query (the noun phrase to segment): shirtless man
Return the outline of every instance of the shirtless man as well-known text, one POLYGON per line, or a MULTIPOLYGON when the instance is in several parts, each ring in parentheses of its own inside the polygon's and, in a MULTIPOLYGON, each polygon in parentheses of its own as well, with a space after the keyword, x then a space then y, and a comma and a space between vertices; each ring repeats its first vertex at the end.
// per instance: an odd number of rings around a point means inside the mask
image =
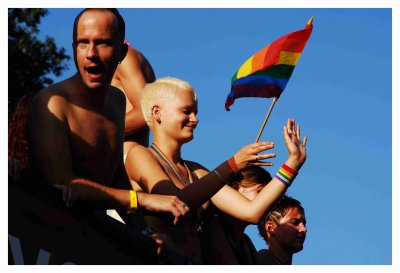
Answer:
POLYGON ((74 76, 40 91, 32 103, 28 124, 28 135, 33 158, 42 181, 63 188, 67 204, 74 199, 67 196, 72 192, 78 198, 104 209, 111 208, 133 211, 139 206, 151 211, 167 211, 173 213, 176 220, 187 212, 187 208, 177 197, 171 196, 152 195, 113 187, 116 182, 123 182, 130 187, 123 163, 123 150, 125 110, 126 103, 124 94, 110 84, 117 66, 124 58, 128 48, 124 43, 125 23, 116 9, 86 9, 79 14, 74 22, 73 37, 74 60, 78 71, 74 76))
POLYGON ((146 83, 152 83, 155 79, 155 74, 149 62, 139 51, 134 48, 126 41, 125 42, 128 46, 128 51, 126 56, 119 66, 118 66, 111 83, 114 86, 123 91, 126 97, 125 135, 124 146, 124 156, 136 144, 140 144, 146 147, 149 145, 149 129, 144 119, 141 108, 140 102, 142 90, 146 83))

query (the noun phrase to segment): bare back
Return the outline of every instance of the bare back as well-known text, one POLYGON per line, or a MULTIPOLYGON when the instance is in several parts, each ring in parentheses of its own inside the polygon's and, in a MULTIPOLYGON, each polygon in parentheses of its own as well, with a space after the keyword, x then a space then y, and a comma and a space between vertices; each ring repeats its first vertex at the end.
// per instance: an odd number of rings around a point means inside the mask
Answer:
POLYGON ((140 52, 133 48, 129 47, 127 55, 118 67, 115 73, 111 84, 124 92, 126 99, 126 122, 124 148, 124 152, 126 155, 133 145, 138 144, 148 147, 149 142, 149 129, 146 124, 143 117, 140 105, 141 94, 142 90, 146 83, 154 82, 155 78, 154 72, 149 62, 140 52))

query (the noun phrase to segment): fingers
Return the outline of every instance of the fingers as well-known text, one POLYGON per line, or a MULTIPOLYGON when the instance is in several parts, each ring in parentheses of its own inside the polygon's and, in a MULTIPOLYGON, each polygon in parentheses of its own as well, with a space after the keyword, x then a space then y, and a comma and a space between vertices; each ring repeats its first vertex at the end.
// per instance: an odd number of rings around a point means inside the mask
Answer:
POLYGON ((259 153, 266 150, 270 149, 274 147, 274 143, 272 142, 258 142, 249 145, 246 147, 249 147, 251 152, 254 152, 259 153))
POLYGON ((153 239, 154 239, 158 247, 157 250, 157 254, 160 255, 163 251, 167 251, 169 249, 167 248, 173 249, 173 243, 170 237, 167 235, 163 233, 155 233, 148 235, 153 239))
POLYGON ((174 219, 173 224, 176 225, 181 217, 185 215, 189 210, 188 205, 187 207, 182 201, 183 205, 177 205, 172 207, 171 213, 175 216, 174 219))
POLYGON ((284 126, 283 130, 283 134, 285 142, 287 145, 290 142, 292 142, 292 140, 290 136, 291 136, 291 134, 289 130, 288 126, 284 126))
POLYGON ((276 154, 275 153, 272 153, 268 154, 261 154, 257 155, 257 161, 265 160, 266 159, 275 158, 276 156, 276 154))
POLYGON ((177 197, 171 197, 174 199, 173 202, 173 207, 175 207, 176 208, 179 215, 183 215, 184 216, 188 211, 189 213, 189 207, 177 197))
POLYGON ((158 246, 157 251, 157 255, 160 255, 162 253, 164 246, 164 240, 161 238, 160 238, 159 234, 155 233, 156 234, 150 234, 149 236, 155 240, 155 241, 158 246))
POLYGON ((287 128, 289 134, 292 134, 293 130, 294 123, 294 119, 290 118, 289 118, 287 122, 286 128, 287 128))
POLYGON ((173 222, 175 226, 177 224, 181 216, 183 216, 187 213, 189 212, 190 208, 176 196, 171 196, 172 203, 171 206, 171 211, 170 211, 175 217, 173 222))
POLYGON ((300 125, 295 123, 295 120, 291 118, 289 118, 287 122, 286 126, 284 126, 284 136, 286 141, 286 137, 285 132, 289 138, 294 142, 301 142, 300 139, 301 134, 300 125))
POLYGON ((300 126, 301 125, 297 124, 296 129, 296 134, 299 139, 300 139, 300 126))
POLYGON ((302 143, 304 147, 306 147, 307 139, 306 135, 303 139, 302 143))
POLYGON ((289 136, 294 137, 300 137, 300 125, 296 124, 294 119, 293 118, 289 118, 286 125, 287 131, 289 135, 289 136))
POLYGON ((267 162, 257 161, 255 162, 248 163, 250 164, 248 165, 259 166, 271 166, 275 165, 271 162, 267 162))
POLYGON ((180 214, 179 216, 175 216, 173 223, 175 226, 177 224, 180 218, 180 214))
POLYGON ((253 158, 250 162, 252 163, 255 162, 263 162, 261 161, 268 159, 277 157, 275 153, 270 153, 268 154, 258 154, 253 156, 254 160, 253 158))
POLYGON ((145 206, 143 202, 143 204, 147 210, 151 211, 166 212, 172 213, 174 217, 173 223, 175 224, 179 221, 180 217, 184 216, 188 212, 190 208, 177 197, 175 196, 170 196, 154 194, 145 194, 142 192, 140 192, 142 197, 141 201, 146 200, 145 206), (145 196, 147 198, 142 198, 145 196))

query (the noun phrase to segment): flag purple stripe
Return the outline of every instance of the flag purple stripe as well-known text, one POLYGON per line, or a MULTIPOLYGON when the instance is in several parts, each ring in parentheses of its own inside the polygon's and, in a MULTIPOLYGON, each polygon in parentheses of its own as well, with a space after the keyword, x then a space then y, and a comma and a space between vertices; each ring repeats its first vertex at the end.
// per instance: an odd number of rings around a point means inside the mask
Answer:
POLYGON ((280 89, 284 90, 288 82, 288 79, 281 79, 266 75, 260 75, 258 76, 249 76, 242 78, 238 79, 232 83, 232 87, 234 88, 234 87, 246 84, 261 85, 261 86, 271 84, 277 85, 280 89))
POLYGON ((247 97, 261 97, 266 98, 275 97, 279 98, 279 97, 283 91, 284 90, 278 87, 278 86, 273 84, 259 85, 248 84, 244 84, 232 88, 232 90, 229 94, 227 100, 226 98, 225 107, 229 112, 229 106, 231 106, 234 102, 236 98, 247 97))

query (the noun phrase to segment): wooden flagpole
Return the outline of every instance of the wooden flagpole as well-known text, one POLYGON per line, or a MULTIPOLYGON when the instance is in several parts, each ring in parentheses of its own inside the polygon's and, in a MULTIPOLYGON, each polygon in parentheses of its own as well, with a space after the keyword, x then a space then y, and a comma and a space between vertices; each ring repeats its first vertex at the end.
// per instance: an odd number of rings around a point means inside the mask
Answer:
POLYGON ((261 128, 255 141, 256 142, 258 142, 261 135, 263 131, 269 117, 277 100, 277 97, 274 97, 274 98, 269 109, 267 114, 265 118, 261 128))

